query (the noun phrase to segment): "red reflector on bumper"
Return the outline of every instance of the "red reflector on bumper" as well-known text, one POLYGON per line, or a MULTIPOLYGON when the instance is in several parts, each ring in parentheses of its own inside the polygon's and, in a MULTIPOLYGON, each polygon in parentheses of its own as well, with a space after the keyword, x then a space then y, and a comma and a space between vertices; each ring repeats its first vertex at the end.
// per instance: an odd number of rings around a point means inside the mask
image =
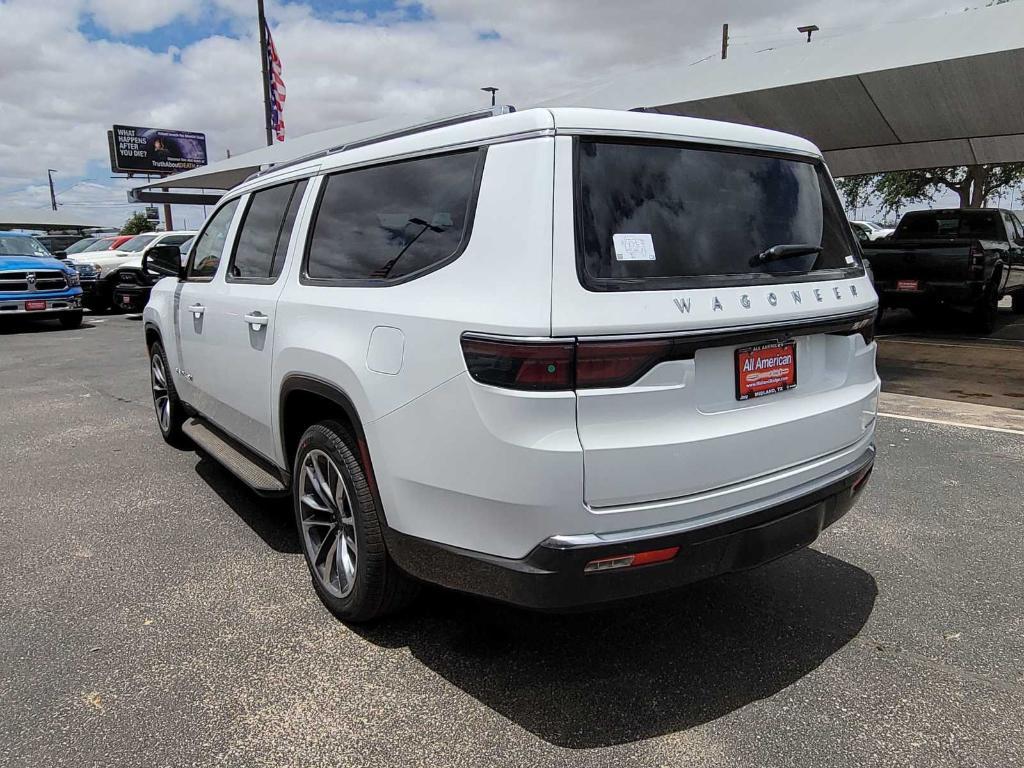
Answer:
POLYGON ((594 572, 633 567, 669 561, 674 558, 679 550, 679 546, 662 549, 598 559, 588 562, 584 568, 584 572, 594 572))

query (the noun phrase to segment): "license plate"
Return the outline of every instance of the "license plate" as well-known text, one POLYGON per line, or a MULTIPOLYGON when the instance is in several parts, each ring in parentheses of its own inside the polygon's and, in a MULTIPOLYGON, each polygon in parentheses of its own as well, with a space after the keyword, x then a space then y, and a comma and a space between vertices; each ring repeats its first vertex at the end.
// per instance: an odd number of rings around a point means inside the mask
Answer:
POLYGON ((27 300, 24 305, 26 311, 35 311, 46 310, 47 304, 45 300, 27 300))
POLYGON ((751 347, 736 350, 736 398, 741 401, 778 393, 795 387, 797 383, 796 362, 796 342, 773 342, 751 347))
POLYGON ((919 280, 897 280, 897 291, 919 291, 919 280))
POLYGON ((128 306, 131 304, 131 298, 128 296, 122 296, 121 299, 123 305, 128 306))

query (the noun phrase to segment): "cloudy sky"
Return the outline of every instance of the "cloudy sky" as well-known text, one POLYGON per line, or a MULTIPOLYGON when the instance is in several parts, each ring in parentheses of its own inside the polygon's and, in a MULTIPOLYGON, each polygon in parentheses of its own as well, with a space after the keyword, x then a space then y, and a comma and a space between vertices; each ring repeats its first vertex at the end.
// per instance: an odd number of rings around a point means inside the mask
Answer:
MULTIPOLYGON (((753 56, 763 49, 802 43, 795 26, 816 22, 823 36, 856 33, 874 25, 959 12, 986 0, 789 0, 377 0, 266 0, 268 16, 283 64, 287 91, 286 123, 289 137, 361 120, 412 112, 455 112, 488 103, 479 86, 499 85, 503 102, 523 105, 570 91, 605 75, 656 61, 677 60, 688 64, 718 54, 722 21, 731 23, 731 56, 753 56)), ((263 143, 262 95, 254 0, 0 0, 0 116, 0 208, 49 207, 46 168, 57 169, 55 184, 62 209, 104 224, 120 224, 133 209, 125 198, 126 182, 111 179, 105 133, 114 123, 200 131, 207 135, 211 160, 256 148, 263 143)), ((176 206, 176 225, 198 226, 202 210, 176 206)))

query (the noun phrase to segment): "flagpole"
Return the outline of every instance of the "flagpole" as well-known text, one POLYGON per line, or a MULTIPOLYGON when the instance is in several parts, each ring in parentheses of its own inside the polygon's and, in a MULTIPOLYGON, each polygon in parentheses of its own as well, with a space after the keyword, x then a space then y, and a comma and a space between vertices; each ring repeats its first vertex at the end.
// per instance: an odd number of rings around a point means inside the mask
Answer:
POLYGON ((268 47, 264 6, 264 0, 257 0, 260 47, 261 51, 261 64, 263 87, 266 139, 268 147, 273 145, 273 135, 271 111, 269 74, 268 47))

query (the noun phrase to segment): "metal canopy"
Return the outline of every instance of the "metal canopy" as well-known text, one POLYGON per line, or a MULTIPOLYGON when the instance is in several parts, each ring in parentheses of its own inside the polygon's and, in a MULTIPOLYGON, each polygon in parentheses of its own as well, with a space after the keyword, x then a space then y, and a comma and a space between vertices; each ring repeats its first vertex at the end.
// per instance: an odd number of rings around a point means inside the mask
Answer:
POLYGON ((227 190, 237 185, 256 172, 269 165, 280 164, 348 143, 408 126, 417 122, 416 118, 405 117, 384 119, 358 123, 309 134, 245 153, 192 170, 169 176, 134 188, 133 192, 150 191, 149 199, 160 196, 163 189, 194 189, 227 190))
POLYGON ((18 229, 44 231, 77 230, 100 228, 98 224, 81 219, 73 214, 69 214, 62 211, 13 209, 0 210, 0 230, 9 230, 18 229))
MULTIPOLYGON (((688 66, 662 63, 606 81, 593 88, 534 105, 640 109, 743 123, 780 130, 809 138, 823 150, 834 176, 948 165, 1024 161, 1024 35, 1024 1, 866 30, 858 34, 829 38, 825 27, 812 42, 688 66)), ((417 124, 423 116, 405 116, 354 124, 302 136, 142 185, 150 201, 174 197, 159 190, 201 189, 228 190, 262 168, 417 124)))
POLYGON ((653 111, 751 124, 805 136, 822 148, 834 176, 948 165, 1024 161, 1024 31, 1024 3, 1009 4, 872 29, 856 34, 830 38, 816 36, 812 42, 688 66, 664 63, 626 74, 590 89, 546 102, 545 106, 587 106, 620 109, 648 108, 653 111))

